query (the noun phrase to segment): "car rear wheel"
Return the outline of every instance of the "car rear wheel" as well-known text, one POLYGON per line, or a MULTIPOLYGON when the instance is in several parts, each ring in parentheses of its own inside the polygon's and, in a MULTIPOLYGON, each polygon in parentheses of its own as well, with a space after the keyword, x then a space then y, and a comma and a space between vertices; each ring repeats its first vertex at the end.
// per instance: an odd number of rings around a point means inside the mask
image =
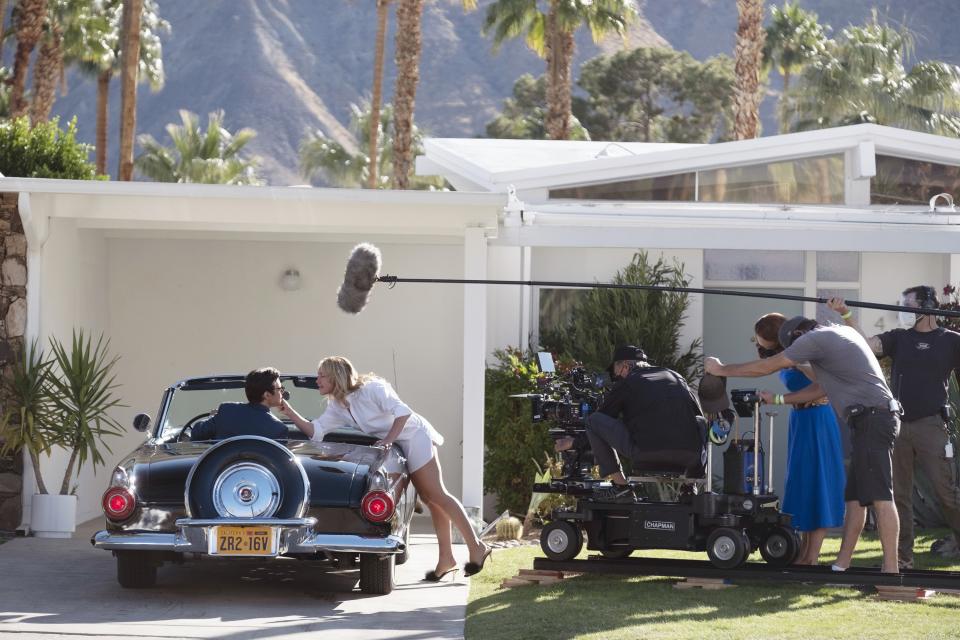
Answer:
POLYGON ((157 563, 151 553, 146 551, 116 551, 117 569, 117 578, 120 585, 125 588, 148 588, 156 585, 157 573, 157 563))
POLYGON ((394 573, 395 559, 393 555, 360 554, 360 588, 363 593, 375 595, 385 595, 392 592, 394 585, 394 573))
POLYGON ((187 481, 188 508, 193 518, 248 518, 253 517, 295 518, 303 516, 308 500, 308 482, 304 470, 294 455, 286 447, 266 438, 245 436, 226 440, 208 449, 196 462, 187 481))

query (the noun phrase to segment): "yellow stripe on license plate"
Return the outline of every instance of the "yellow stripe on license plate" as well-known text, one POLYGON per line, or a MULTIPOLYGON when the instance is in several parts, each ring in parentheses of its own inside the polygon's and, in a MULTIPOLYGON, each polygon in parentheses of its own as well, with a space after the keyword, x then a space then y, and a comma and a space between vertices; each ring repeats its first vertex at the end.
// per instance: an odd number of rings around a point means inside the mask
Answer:
POLYGON ((254 526, 217 526, 215 530, 211 546, 210 553, 216 555, 232 555, 265 556, 276 555, 276 545, 277 535, 274 527, 254 526))

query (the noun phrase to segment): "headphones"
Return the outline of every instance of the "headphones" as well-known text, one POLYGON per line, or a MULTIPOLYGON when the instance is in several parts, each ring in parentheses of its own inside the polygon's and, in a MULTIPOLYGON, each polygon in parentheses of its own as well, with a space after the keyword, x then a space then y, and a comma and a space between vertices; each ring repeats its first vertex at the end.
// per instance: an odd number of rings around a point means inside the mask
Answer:
POLYGON ((939 303, 935 289, 933 287, 925 285, 921 285, 904 290, 903 295, 907 295, 913 293, 917 299, 918 307, 922 309, 935 309, 939 307, 939 303))

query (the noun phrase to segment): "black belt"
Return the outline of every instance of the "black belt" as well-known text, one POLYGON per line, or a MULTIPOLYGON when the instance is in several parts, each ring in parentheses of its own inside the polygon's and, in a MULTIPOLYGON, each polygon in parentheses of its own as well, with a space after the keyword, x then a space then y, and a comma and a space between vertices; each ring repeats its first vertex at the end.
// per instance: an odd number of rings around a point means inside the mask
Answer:
POLYGON ((899 406, 895 409, 890 406, 876 407, 877 406, 868 407, 861 405, 850 405, 844 411, 844 416, 847 421, 868 415, 900 415, 902 411, 899 406))

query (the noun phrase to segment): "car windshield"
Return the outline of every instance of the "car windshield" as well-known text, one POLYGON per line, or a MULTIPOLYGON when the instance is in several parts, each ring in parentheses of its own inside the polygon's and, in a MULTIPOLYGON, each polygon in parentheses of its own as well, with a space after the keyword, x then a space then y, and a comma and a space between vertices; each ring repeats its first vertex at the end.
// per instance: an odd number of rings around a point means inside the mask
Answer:
MULTIPOLYGON (((185 426, 206 417, 217 409, 222 402, 247 402, 243 386, 243 380, 225 380, 199 383, 191 383, 174 389, 159 429, 158 440, 169 441, 176 437, 185 426)), ((281 378, 281 382, 290 395, 288 402, 305 418, 312 419, 322 414, 326 406, 326 398, 317 391, 315 378, 281 378)), ((274 408, 273 413, 287 424, 291 437, 301 439, 305 437, 284 415, 274 408)))

